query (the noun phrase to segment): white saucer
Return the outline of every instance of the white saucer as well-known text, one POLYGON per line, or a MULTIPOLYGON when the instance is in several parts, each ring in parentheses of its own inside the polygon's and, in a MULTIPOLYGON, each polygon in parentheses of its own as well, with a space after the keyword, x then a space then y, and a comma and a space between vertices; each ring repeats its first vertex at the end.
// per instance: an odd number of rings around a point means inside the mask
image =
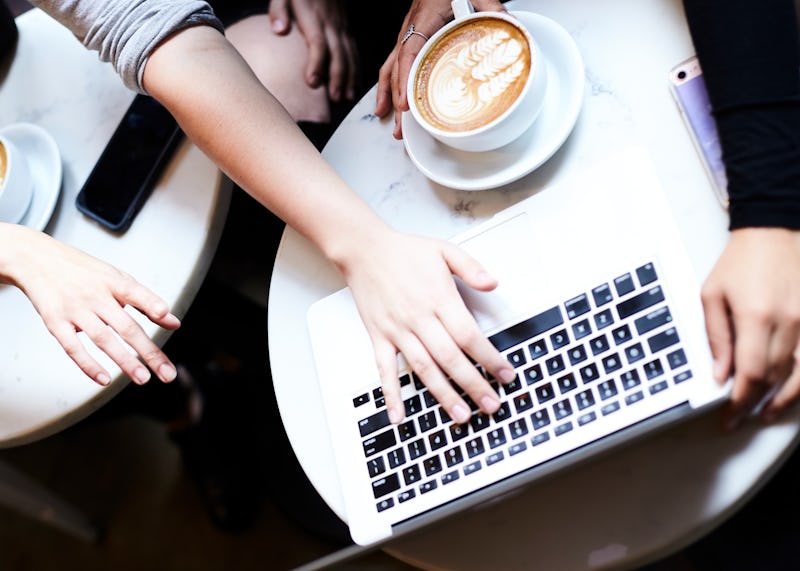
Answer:
POLYGON ((404 113, 402 119, 403 138, 406 150, 412 161, 423 174, 433 181, 448 187, 463 190, 481 190, 495 188, 514 181, 528 174, 548 160, 562 145, 574 127, 583 102, 585 82, 583 60, 574 39, 561 25, 546 17, 527 11, 510 12, 521 20, 539 43, 548 63, 547 93, 543 109, 533 125, 517 140, 501 148, 485 152, 469 152, 453 149, 436 140, 423 130, 408 111, 404 113))
POLYGON ((30 169, 34 184, 34 190, 31 202, 27 211, 19 223, 41 231, 45 228, 52 215, 61 190, 62 180, 62 164, 60 152, 54 139, 45 129, 34 124, 21 122, 8 125, 0 129, 0 133, 12 141, 28 159, 30 169))

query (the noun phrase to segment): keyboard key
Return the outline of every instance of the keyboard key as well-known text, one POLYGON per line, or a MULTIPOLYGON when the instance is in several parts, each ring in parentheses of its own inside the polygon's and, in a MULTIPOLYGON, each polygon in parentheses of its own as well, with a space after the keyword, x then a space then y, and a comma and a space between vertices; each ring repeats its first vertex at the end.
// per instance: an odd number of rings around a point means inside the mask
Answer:
POLYGON ((494 449, 506 443, 506 437, 504 429, 501 426, 487 433, 487 438, 490 448, 494 449))
POLYGON ((420 471, 419 466, 415 464, 407 468, 403 469, 402 473, 404 482, 407 487, 415 483, 421 479, 421 475, 420 471))
POLYGON ((591 389, 587 389, 575 395, 575 401, 577 406, 579 410, 584 410, 594 405, 595 403, 595 399, 591 389))
POLYGON ((530 393, 526 392, 519 395, 513 400, 516 413, 519 414, 530 409, 534 404, 532 399, 530 393))
POLYGON ((460 447, 453 447, 444 452, 445 463, 448 467, 452 467, 462 462, 463 460, 463 455, 460 447))
POLYGON ((625 353, 628 364, 632 364, 644 358, 645 353, 640 343, 636 343, 626 348, 625 349, 625 353))
POLYGON ((403 387, 411 384, 411 375, 407 373, 403 373, 399 378, 400 382, 400 386, 403 387))
POLYGON ((536 387, 534 391, 536 395, 538 402, 541 404, 545 403, 553 399, 555 396, 551 383, 546 383, 537 387, 536 387))
POLYGON ((421 380, 416 374, 412 372, 411 374, 415 389, 418 391, 422 390, 425 386, 423 382, 421 380))
POLYGON ((452 424, 449 428, 450 434, 450 438, 451 442, 456 442, 468 436, 469 434, 469 428, 467 424, 452 424))
POLYGON ((489 341, 501 352, 529 339, 536 337, 564 323, 560 308, 556 306, 532 317, 503 331, 497 333, 489 337, 489 341))
POLYGON ((613 402, 605 405, 601 408, 602 415, 606 416, 613 413, 620 409, 620 405, 618 401, 613 402))
POLYGON ((422 439, 418 439, 413 441, 407 445, 407 449, 409 454, 409 458, 413 460, 425 455, 427 451, 424 441, 422 439))
POLYGON ((369 457, 379 452, 381 452, 395 445, 397 442, 393 429, 390 429, 370 438, 364 440, 362 444, 364 449, 365 457, 369 457))
POLYGON ((574 428, 572 422, 567 422, 563 424, 558 426, 554 430, 555 436, 560 436, 569 432, 574 428))
POLYGON ((471 417, 470 421, 470 425, 474 433, 476 433, 490 426, 490 416, 482 412, 478 412, 471 417))
POLYGON ((420 485, 419 489, 421 494, 427 493, 436 489, 438 485, 435 480, 431 480, 420 485))
POLYGON ((444 429, 435 432, 428 435, 428 441, 430 446, 430 450, 434 451, 443 447, 448 444, 444 429))
POLYGON ((563 400, 558 402, 553 405, 553 412, 556 420, 561 420, 571 415, 573 411, 570 403, 568 399, 563 400))
POLYGON ((608 284, 605 283, 592 289, 592 294, 596 307, 600 307, 605 304, 610 303, 613 299, 613 294, 608 284))
POLYGON ((549 375, 555 375, 559 373, 565 369, 565 366, 563 358, 561 355, 557 355, 547 360, 546 365, 549 375))
POLYGON ((358 423, 360 434, 363 437, 373 433, 389 425, 390 424, 387 411, 384 409, 370 416, 359 421, 358 423))
POLYGON ((572 325, 573 335, 576 340, 579 340, 591 334, 592 330, 591 326, 588 320, 584 319, 572 325))
POLYGON ((460 475, 458 471, 456 470, 445 474, 441 477, 442 485, 446 485, 455 481, 459 479, 460 475))
POLYGON ((597 337, 593 338, 589 343, 593 355, 596 356, 608 350, 610 347, 609 343, 605 334, 602 334, 597 337))
POLYGON ((480 470, 482 466, 481 467, 481 462, 478 460, 465 465, 462 469, 465 476, 467 476, 480 470))
POLYGON ((526 383, 529 385, 535 384, 543 378, 541 369, 541 365, 536 364, 531 367, 525 370, 523 373, 526 383))
POLYGON ((416 492, 412 489, 401 492, 397 497, 399 503, 403 503, 409 500, 414 498, 416 496, 416 492))
POLYGON ((422 399, 425 406, 429 408, 437 406, 438 402, 431 392, 425 389, 421 394, 422 399))
POLYGON ((419 395, 414 395, 404 401, 406 416, 412 416, 416 414, 422 410, 421 400, 419 395))
POLYGON ((596 413, 592 411, 578 417, 577 421, 579 426, 583 426, 595 420, 596 420, 596 413))
POLYGON ((650 394, 653 395, 658 393, 668 388, 668 384, 666 380, 662 380, 650 386, 649 389, 650 394))
POLYGON ((483 442, 483 440, 480 436, 476 438, 465 443, 467 454, 469 458, 472 458, 483 453, 485 449, 483 442))
POLYGON ((577 346, 570 348, 567 353, 570 363, 573 366, 587 359, 587 354, 584 346, 582 344, 577 346))
POLYGON ((586 294, 582 294, 565 302, 566 313, 569 319, 573 319, 590 311, 591 308, 589 302, 588 296, 586 294))
POLYGON ((640 384, 640 378, 637 370, 633 369, 624 373, 620 376, 620 380, 624 389, 628 390, 637 386, 640 384))
POLYGON ((636 269, 636 274, 642 287, 655 281, 657 278, 656 270, 652 263, 648 263, 636 269))
POLYGON ((667 355, 667 361, 669 365, 672 370, 676 369, 686 364, 687 360, 686 355, 683 349, 679 349, 672 352, 667 355))
POLYGON ((396 473, 392 473, 378 480, 373 481, 372 483, 374 498, 377 499, 396 491, 400 488, 400 483, 398 475, 396 473))
POLYGON ((630 405, 640 401, 645 397, 642 391, 637 391, 626 396, 625 399, 626 404, 630 405))
POLYGON ((601 399, 606 400, 613 397, 617 395, 618 391, 615 383, 611 378, 600 383, 597 388, 601 399))
POLYGON ((673 381, 675 384, 679 384, 688 380, 692 378, 692 373, 689 369, 680 373, 674 377, 673 381))
POLYGON ((528 350, 530 357, 532 361, 536 360, 547 354, 548 350, 547 345, 544 339, 539 339, 528 345, 528 350))
POLYGON ((503 385, 503 390, 506 395, 510 395, 517 391, 521 389, 523 386, 518 374, 517 377, 512 381, 503 385))
POLYGON ((668 307, 662 307, 655 310, 642 317, 637 318, 634 323, 635 326, 639 334, 642 335, 663 325, 672 321, 672 317, 668 307))
POLYGON ((489 466, 503 460, 504 459, 504 455, 502 451, 497 451, 487 456, 485 461, 487 466, 489 466))
POLYGON ((442 466, 441 461, 438 455, 427 458, 423 461, 423 465, 426 476, 430 476, 439 472, 442 470, 442 466))
POLYGON ((390 498, 386 498, 376 505, 376 507, 378 512, 381 512, 394 506, 394 499, 390 498))
POLYGON ((586 384, 594 381, 599 378, 599 373, 595 364, 591 363, 587 365, 580 369, 580 373, 583 383, 586 384))
POLYGON ((353 399, 353 401, 354 407, 358 407, 363 405, 369 402, 370 398, 369 393, 365 393, 363 394, 358 396, 353 399))
POLYGON ((451 418, 444 408, 439 408, 439 414, 441 423, 444 424, 451 422, 451 418))
POLYGON ((665 300, 661 286, 656 286, 644 292, 643 292, 617 304, 617 309, 620 319, 624 319, 665 300))
POLYGON ((495 413, 494 412, 491 416, 496 423, 503 422, 511 416, 508 402, 503 402, 495 413))
POLYGON ((526 450, 527 446, 525 442, 523 441, 514 444, 508 448, 509 456, 513 456, 522 452, 526 450))
POLYGON ((618 370, 622 367, 622 363, 620 359, 618 354, 615 353, 602 359, 602 363, 604 370, 605 374, 610 374, 618 370))
POLYGON ((557 384, 559 388, 562 395, 567 393, 577 388, 577 383, 573 373, 569 373, 557 379, 557 384))
POLYGON ((548 432, 544 431, 535 435, 531 438, 531 445, 536 446, 545 442, 549 440, 550 436, 548 432))
POLYGON ((664 370, 662 365, 659 359, 654 360, 649 362, 644 365, 644 371, 649 381, 663 374, 664 370))
POLYGON ((367 462, 367 466, 369 474, 373 478, 386 471, 385 463, 382 457, 377 457, 367 462))
POLYGON ((679 337, 677 331, 674 327, 670 327, 670 328, 662 332, 652 336, 648 339, 648 343, 651 353, 655 353, 665 348, 678 343, 679 337))
POLYGON ((635 290, 636 287, 631 274, 627 273, 621 276, 617 277, 614 281, 615 288, 617 291, 617 295, 621 297, 628 294, 635 290))
POLYGON ((612 313, 610 309, 606 309, 594 315, 595 326, 599 330, 610 326, 614 323, 614 319, 612 313))
POLYGON ((416 436, 417 434, 415 425, 413 420, 408 421, 398 425, 397 430, 400 437, 401 441, 406 441, 416 436))
POLYGON ((419 416, 417 420, 419 427, 421 433, 424 433, 434 428, 438 425, 437 416, 435 411, 429 411, 419 416))
POLYGON ((379 399, 383 397, 383 392, 382 387, 378 387, 378 388, 373 389, 372 393, 373 397, 376 401, 379 399))
POLYGON ((569 335, 565 329, 562 329, 554 333, 550 336, 551 344, 554 351, 568 344, 569 342, 569 335))
POLYGON ((398 448, 391 451, 387 454, 387 458, 388 462, 390 468, 394 469, 400 466, 406 462, 405 454, 402 448, 398 448))
POLYGON ((520 438, 528 433, 528 430, 526 422, 524 418, 519 418, 510 423, 508 427, 512 439, 516 439, 520 438))
POLYGON ((632 339, 632 335, 630 329, 627 325, 622 325, 612 331, 612 336, 617 346, 621 345, 628 342, 632 339))
POLYGON ((542 429, 541 428, 550 424, 550 420, 548 412, 544 409, 541 409, 531 414, 531 422, 534 430, 542 429))
POLYGON ((527 359, 523 347, 512 352, 507 355, 507 359, 511 365, 515 368, 517 368, 527 363, 527 359))

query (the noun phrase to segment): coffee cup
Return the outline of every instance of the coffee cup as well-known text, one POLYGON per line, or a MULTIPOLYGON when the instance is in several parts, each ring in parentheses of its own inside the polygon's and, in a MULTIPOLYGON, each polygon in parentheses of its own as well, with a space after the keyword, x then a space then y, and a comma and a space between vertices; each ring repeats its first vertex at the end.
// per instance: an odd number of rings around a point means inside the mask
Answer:
POLYGON ((33 193, 33 181, 29 169, 28 161, 16 145, 7 138, 0 135, 0 222, 17 223, 22 220, 31 202, 33 193))
POLYGON ((409 108, 414 118, 426 132, 444 144, 460 150, 477 152, 496 149, 514 141, 530 127, 542 109, 547 85, 547 65, 537 43, 525 26, 516 18, 506 12, 475 12, 468 0, 453 0, 455 19, 441 28, 425 43, 412 64, 407 84, 409 108))

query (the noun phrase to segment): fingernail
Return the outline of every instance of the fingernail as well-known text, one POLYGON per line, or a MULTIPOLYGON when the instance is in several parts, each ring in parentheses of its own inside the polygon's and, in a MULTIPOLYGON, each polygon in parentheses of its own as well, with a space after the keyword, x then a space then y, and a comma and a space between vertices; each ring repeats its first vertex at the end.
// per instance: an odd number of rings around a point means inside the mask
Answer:
POLYGON ((389 419, 392 424, 396 424, 402 421, 405 415, 399 411, 399 410, 395 408, 391 408, 388 412, 389 419))
POLYGON ((109 375, 103 372, 104 373, 99 373, 96 377, 96 381, 100 384, 104 386, 108 385, 110 383, 110 379, 109 375))
POLYGON ((488 395, 481 398, 481 405, 484 411, 490 414, 496 412, 500 405, 500 401, 488 395))
POLYGON ((456 422, 460 424, 463 424, 469 421, 471 415, 469 409, 463 404, 457 404, 452 408, 451 415, 456 422))
POLYGON ((165 382, 171 382, 176 378, 177 374, 175 367, 169 364, 165 363, 160 366, 158 371, 161 379, 165 382))
POLYGON ((309 84, 313 87, 317 87, 319 82, 319 76, 316 74, 312 74, 309 78, 309 84))
POLYGON ((713 366, 712 373, 715 379, 720 382, 724 381, 724 373, 722 363, 718 361, 714 361, 713 366))
POLYGON ((279 32, 283 30, 285 26, 285 21, 281 19, 277 19, 272 22, 272 26, 274 31, 279 32))
POLYGON ((500 379, 505 382, 508 383, 516 379, 516 375, 515 371, 511 368, 504 368, 500 370, 500 379))
POLYGON ((134 371, 135 380, 141 384, 145 383, 149 380, 151 376, 148 370, 143 367, 139 367, 134 371))

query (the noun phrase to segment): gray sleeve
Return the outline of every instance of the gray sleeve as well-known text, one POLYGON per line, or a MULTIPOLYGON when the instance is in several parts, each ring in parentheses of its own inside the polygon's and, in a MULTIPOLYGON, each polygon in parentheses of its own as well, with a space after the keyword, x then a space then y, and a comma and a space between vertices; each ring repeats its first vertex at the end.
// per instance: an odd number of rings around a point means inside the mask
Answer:
POLYGON ((41 9, 70 30, 86 48, 97 51, 101 60, 110 62, 128 87, 140 93, 146 93, 142 83, 143 72, 147 59, 154 48, 163 40, 175 32, 196 25, 209 25, 223 32, 222 25, 209 5, 201 0, 31 0, 32 4, 41 9))

